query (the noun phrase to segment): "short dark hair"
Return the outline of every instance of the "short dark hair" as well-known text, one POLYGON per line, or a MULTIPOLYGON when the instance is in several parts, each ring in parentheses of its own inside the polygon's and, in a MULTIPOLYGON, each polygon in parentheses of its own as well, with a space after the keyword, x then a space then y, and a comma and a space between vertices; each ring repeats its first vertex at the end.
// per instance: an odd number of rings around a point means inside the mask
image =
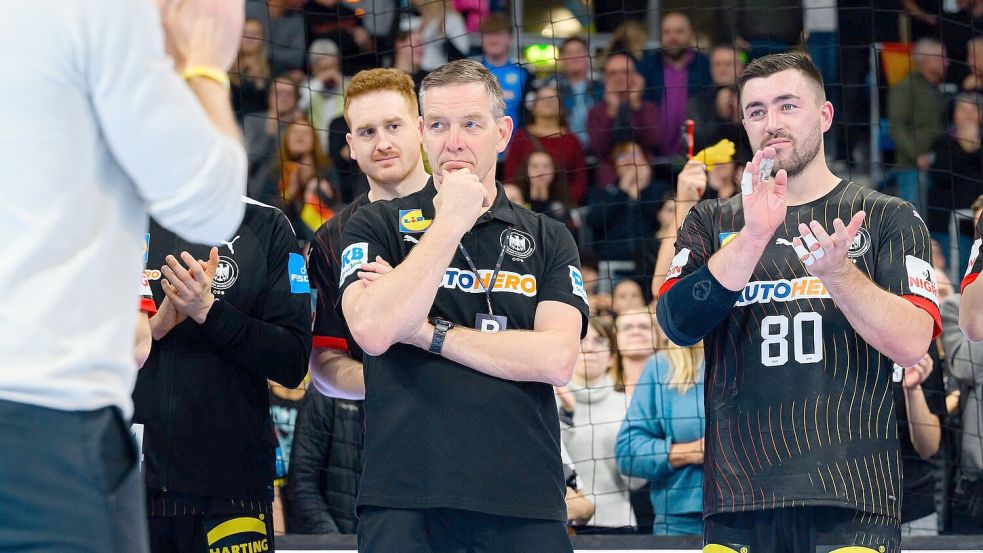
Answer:
POLYGON ((503 90, 497 78, 483 65, 473 60, 465 59, 459 59, 440 66, 429 73, 421 82, 418 93, 420 108, 423 109, 425 105, 425 96, 428 90, 444 86, 476 83, 483 84, 489 94, 490 108, 493 116, 496 120, 502 118, 505 114, 505 100, 503 90))
POLYGON ((797 70, 816 84, 817 96, 821 101, 825 101, 824 85, 822 75, 806 53, 795 51, 767 55, 753 60, 745 69, 738 79, 738 88, 739 98, 743 93, 743 89, 748 81, 758 78, 765 78, 786 70, 797 70))
POLYGON ((589 45, 586 39, 578 35, 577 35, 566 38, 560 46, 560 51, 563 51, 569 44, 574 43, 579 43, 584 46, 584 48, 590 51, 589 45))

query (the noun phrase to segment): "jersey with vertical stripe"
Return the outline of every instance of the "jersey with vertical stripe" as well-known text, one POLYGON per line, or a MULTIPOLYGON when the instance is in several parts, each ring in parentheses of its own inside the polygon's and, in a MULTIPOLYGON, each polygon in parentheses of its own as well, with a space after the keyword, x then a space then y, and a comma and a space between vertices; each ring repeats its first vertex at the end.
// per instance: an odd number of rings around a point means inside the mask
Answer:
POLYGON ((981 247, 983 244, 983 216, 977 222, 975 230, 975 240, 972 246, 966 272, 960 287, 962 293, 966 286, 975 281, 983 270, 983 259, 979 255, 981 247))
MULTIPOLYGON (((780 225, 730 314, 704 338, 706 361, 705 395, 706 431, 704 466, 704 515, 799 506, 838 506, 899 519, 901 502, 900 457, 891 381, 893 362, 864 341, 833 302, 821 281, 809 274, 791 246, 799 224, 816 220, 831 232, 835 217, 847 222, 861 209, 867 217, 848 251, 849 260, 880 287, 928 311, 940 331, 937 286, 930 256, 930 239, 925 224, 909 203, 844 180, 825 196, 804 205, 789 206, 784 224, 780 225)), ((745 226, 740 195, 727 201, 707 200, 692 209, 678 232, 675 257, 662 292, 703 265, 745 226)))

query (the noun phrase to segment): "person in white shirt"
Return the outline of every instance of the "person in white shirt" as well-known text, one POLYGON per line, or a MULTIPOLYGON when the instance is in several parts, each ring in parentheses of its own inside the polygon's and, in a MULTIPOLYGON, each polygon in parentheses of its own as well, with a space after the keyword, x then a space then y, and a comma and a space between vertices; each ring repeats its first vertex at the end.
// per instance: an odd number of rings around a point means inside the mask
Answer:
POLYGON ((236 56, 244 21, 243 0, 59 0, 52 2, 0 2, 0 121, 0 181, 4 198, 0 205, 0 349, 0 492, 0 549, 57 552, 146 552, 146 521, 134 442, 126 425, 132 413, 131 395, 136 375, 133 307, 149 215, 187 240, 214 244, 227 239, 242 221, 246 158, 229 99, 227 72, 236 56))

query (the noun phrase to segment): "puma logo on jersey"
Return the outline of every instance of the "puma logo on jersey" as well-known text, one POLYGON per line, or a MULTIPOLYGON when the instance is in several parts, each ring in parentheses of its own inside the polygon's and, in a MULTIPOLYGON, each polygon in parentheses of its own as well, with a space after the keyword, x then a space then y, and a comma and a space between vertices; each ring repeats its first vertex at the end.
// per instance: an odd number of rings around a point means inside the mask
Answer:
POLYGON ((411 243, 417 244, 420 243, 418 239, 410 235, 404 235, 403 237, 404 241, 411 243))
POLYGON ((791 247, 795 247, 791 241, 781 238, 777 238, 775 242, 776 245, 783 245, 791 247))
POLYGON ((233 245, 235 241, 239 239, 240 237, 241 236, 237 235, 230 241, 222 241, 222 244, 229 247, 230 253, 235 254, 235 253, 233 245))

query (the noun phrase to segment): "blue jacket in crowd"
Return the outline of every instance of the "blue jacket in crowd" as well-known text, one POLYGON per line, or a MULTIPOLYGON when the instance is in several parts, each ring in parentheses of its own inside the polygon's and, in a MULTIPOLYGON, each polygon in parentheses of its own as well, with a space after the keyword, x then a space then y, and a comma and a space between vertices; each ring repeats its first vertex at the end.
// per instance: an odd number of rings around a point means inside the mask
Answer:
POLYGON ((704 366, 698 369, 695 385, 682 394, 669 386, 670 367, 667 357, 658 352, 646 363, 632 398, 628 413, 618 433, 615 452, 620 470, 626 475, 646 479, 651 482, 651 501, 656 513, 668 515, 702 512, 702 488, 703 466, 691 464, 675 469, 669 463, 669 451, 672 444, 691 442, 704 437, 704 366))

